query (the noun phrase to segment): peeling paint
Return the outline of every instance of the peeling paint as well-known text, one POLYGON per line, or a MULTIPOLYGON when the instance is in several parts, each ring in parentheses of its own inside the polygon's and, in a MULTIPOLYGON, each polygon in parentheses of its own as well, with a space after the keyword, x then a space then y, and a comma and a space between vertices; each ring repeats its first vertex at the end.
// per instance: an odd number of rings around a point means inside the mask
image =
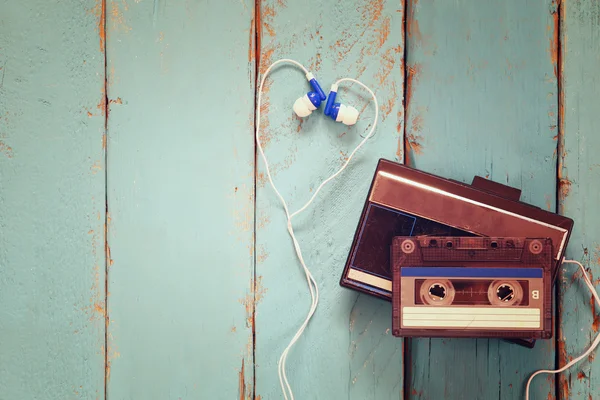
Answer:
POLYGON ((242 400, 246 400, 246 395, 245 374, 245 365, 244 358, 242 358, 241 367, 238 376, 238 389, 239 399, 242 400))
POLYGON ((264 247, 264 245, 259 245, 257 250, 256 261, 259 264, 264 263, 268 257, 268 253, 266 251, 264 247))
POLYGON ((261 18, 262 26, 266 31, 269 36, 275 37, 275 31, 273 27, 274 20, 277 15, 274 7, 268 5, 261 9, 261 18))
MULTIPOLYGON (((558 70, 559 50, 559 24, 560 26, 558 9, 556 9, 551 13, 553 21, 552 31, 549 40, 549 45, 548 52, 550 55, 551 62, 553 66, 554 70, 554 75, 557 79, 559 76, 558 70)), ((552 3, 557 7, 556 0, 552 3)))
POLYGON ((100 51, 103 52, 105 51, 105 42, 106 38, 105 25, 105 0, 97 0, 94 8, 89 12, 98 18, 97 29, 99 37, 99 41, 100 51))
POLYGON ((111 14, 109 19, 112 23, 113 30, 124 33, 130 32, 132 28, 128 26, 124 17, 123 12, 130 10, 126 0, 121 0, 119 5, 119 1, 113 0, 111 3, 111 14))
POLYGON ((388 100, 381 104, 380 108, 381 110, 382 115, 381 117, 383 122, 389 115, 390 115, 395 106, 397 99, 396 83, 392 80, 391 88, 391 92, 389 97, 388 100))
MULTIPOLYGON (((598 332, 598 328, 600 327, 600 316, 596 312, 595 306, 596 306, 595 300, 593 296, 591 296, 589 301, 593 318, 592 329, 594 332, 598 332)), ((591 277, 591 280, 593 280, 593 277, 591 277)))
MULTIPOLYGON (((422 41, 422 35, 420 31, 418 19, 415 16, 415 11, 417 7, 418 0, 408 0, 407 7, 408 14, 406 18, 406 25, 407 35, 409 39, 410 46, 413 47, 421 45, 422 41)), ((470 33, 467 37, 470 38, 470 33)))
POLYGON ((95 174, 102 170, 102 166, 100 161, 95 161, 93 165, 90 168, 90 169, 92 172, 92 174, 95 174))
POLYGON ((571 182, 568 178, 562 178, 560 179, 559 180, 559 199, 562 200, 566 199, 569 195, 572 183, 571 182))
POLYGON ((5 141, 0 140, 0 153, 2 153, 8 158, 13 158, 13 154, 14 155, 12 147, 11 147, 4 142, 5 141))
POLYGON ((267 290, 262 286, 262 277, 258 276, 256 281, 252 280, 250 286, 250 292, 243 298, 238 301, 245 306, 247 318, 247 327, 254 327, 254 310, 256 306, 263 298, 267 290))
POLYGON ((408 67, 407 76, 405 84, 406 86, 405 109, 408 112, 412 95, 412 92, 414 88, 419 79, 422 68, 421 64, 415 64, 408 67))
MULTIPOLYGON (((557 350, 559 358, 559 367, 565 365, 568 361, 566 348, 565 341, 564 337, 560 337, 557 342, 557 350)), ((558 374, 559 384, 559 389, 561 393, 561 398, 565 399, 569 399, 569 383, 565 374, 558 374)), ((562 315, 562 311, 560 314, 562 315)))
MULTIPOLYGON (((392 48, 387 49, 381 56, 380 64, 382 68, 376 73, 375 77, 380 85, 384 85, 387 78, 394 68, 397 60, 398 55, 402 50, 400 46, 397 46, 392 48)), ((394 80, 391 82, 395 84, 394 80)), ((395 98, 395 92, 394 95, 395 98)))

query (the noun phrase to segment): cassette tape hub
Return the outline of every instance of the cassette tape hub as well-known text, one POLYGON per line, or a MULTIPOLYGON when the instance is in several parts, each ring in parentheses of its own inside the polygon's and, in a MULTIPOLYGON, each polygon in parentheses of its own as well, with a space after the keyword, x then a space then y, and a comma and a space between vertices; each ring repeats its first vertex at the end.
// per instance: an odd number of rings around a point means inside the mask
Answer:
POLYGON ((520 190, 476 176, 471 185, 443 178, 380 158, 355 234, 340 281, 343 286, 391 301, 392 294, 390 247, 394 236, 427 236, 540 237, 553 239, 553 262, 551 274, 555 278, 559 260, 563 257, 573 225, 573 220, 519 201, 520 190))
POLYGON ((392 332, 397 337, 456 337, 538 339, 552 338, 552 284, 553 248, 551 239, 545 238, 430 237, 394 237, 392 245, 392 271, 393 285, 392 308, 392 332))

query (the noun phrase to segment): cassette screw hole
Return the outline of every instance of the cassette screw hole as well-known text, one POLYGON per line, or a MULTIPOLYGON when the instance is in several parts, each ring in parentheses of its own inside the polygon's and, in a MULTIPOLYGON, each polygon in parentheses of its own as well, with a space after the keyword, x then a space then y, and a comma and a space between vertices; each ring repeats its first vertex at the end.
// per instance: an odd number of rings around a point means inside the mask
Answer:
POLYGON ((437 241, 436 239, 432 239, 431 241, 430 239, 430 246, 432 247, 436 247, 437 245, 437 241))
POLYGON ((447 248, 451 248, 453 247, 453 243, 451 241, 447 241, 449 242, 446 242, 446 246, 447 248))
POLYGON ((446 296, 446 291, 445 287, 439 284, 433 284, 429 289, 429 294, 431 298, 435 301, 439 301, 443 300, 446 296))
POLYGON ((529 248, 531 253, 535 254, 539 254, 542 252, 543 248, 542 244, 539 240, 535 240, 531 242, 529 248))
POLYGON ((492 248, 496 248, 498 247, 498 243, 494 241, 490 243, 491 247, 492 248))
POLYGON ((513 286, 506 284, 504 284, 497 287, 497 295, 498 299, 505 302, 509 302, 513 300, 515 295, 513 286))
POLYGON ((415 245, 413 241, 407 239, 402 242, 401 247, 403 252, 408 254, 412 253, 415 249, 415 245))

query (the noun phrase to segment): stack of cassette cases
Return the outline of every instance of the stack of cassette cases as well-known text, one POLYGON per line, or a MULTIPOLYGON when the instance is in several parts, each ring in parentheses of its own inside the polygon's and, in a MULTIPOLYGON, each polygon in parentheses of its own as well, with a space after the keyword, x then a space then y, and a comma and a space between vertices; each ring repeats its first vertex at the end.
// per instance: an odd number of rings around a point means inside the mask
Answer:
POLYGON ((424 237, 394 237, 392 245, 392 332, 394 336, 411 337, 486 337, 546 339, 552 337, 552 241, 546 238, 424 237))
POLYGON ((520 190, 477 176, 468 184, 444 178, 384 159, 379 159, 340 280, 341 286, 393 302, 393 335, 406 337, 498 337, 532 348, 536 339, 550 338, 552 334, 552 288, 573 228, 571 219, 523 202, 520 190))
POLYGON ((458 236, 550 238, 553 244, 552 257, 552 276, 555 280, 559 260, 563 257, 574 222, 568 218, 519 201, 520 190, 476 176, 471 185, 443 178, 414 169, 404 165, 381 159, 378 163, 371 185, 350 249, 340 281, 343 286, 391 301, 392 291, 390 248, 394 236, 458 236))

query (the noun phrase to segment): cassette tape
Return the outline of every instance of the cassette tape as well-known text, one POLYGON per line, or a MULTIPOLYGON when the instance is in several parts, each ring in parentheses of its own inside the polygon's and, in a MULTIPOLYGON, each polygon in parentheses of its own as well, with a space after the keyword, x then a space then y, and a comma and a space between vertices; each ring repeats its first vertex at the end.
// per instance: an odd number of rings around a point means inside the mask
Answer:
POLYGON ((552 337, 552 282, 553 248, 551 239, 510 237, 502 238, 476 237, 403 237, 394 237, 392 245, 392 272, 393 284, 392 307, 392 334, 399 337, 453 337, 527 339, 547 339, 552 337))
POLYGON ((468 184, 444 178, 384 159, 379 159, 371 184, 349 251, 339 285, 390 301, 392 296, 392 286, 390 248, 393 236, 421 236, 528 237, 541 237, 553 239, 553 261, 552 274, 554 280, 559 262, 563 257, 574 222, 568 218, 519 201, 521 190, 477 176, 468 184))

